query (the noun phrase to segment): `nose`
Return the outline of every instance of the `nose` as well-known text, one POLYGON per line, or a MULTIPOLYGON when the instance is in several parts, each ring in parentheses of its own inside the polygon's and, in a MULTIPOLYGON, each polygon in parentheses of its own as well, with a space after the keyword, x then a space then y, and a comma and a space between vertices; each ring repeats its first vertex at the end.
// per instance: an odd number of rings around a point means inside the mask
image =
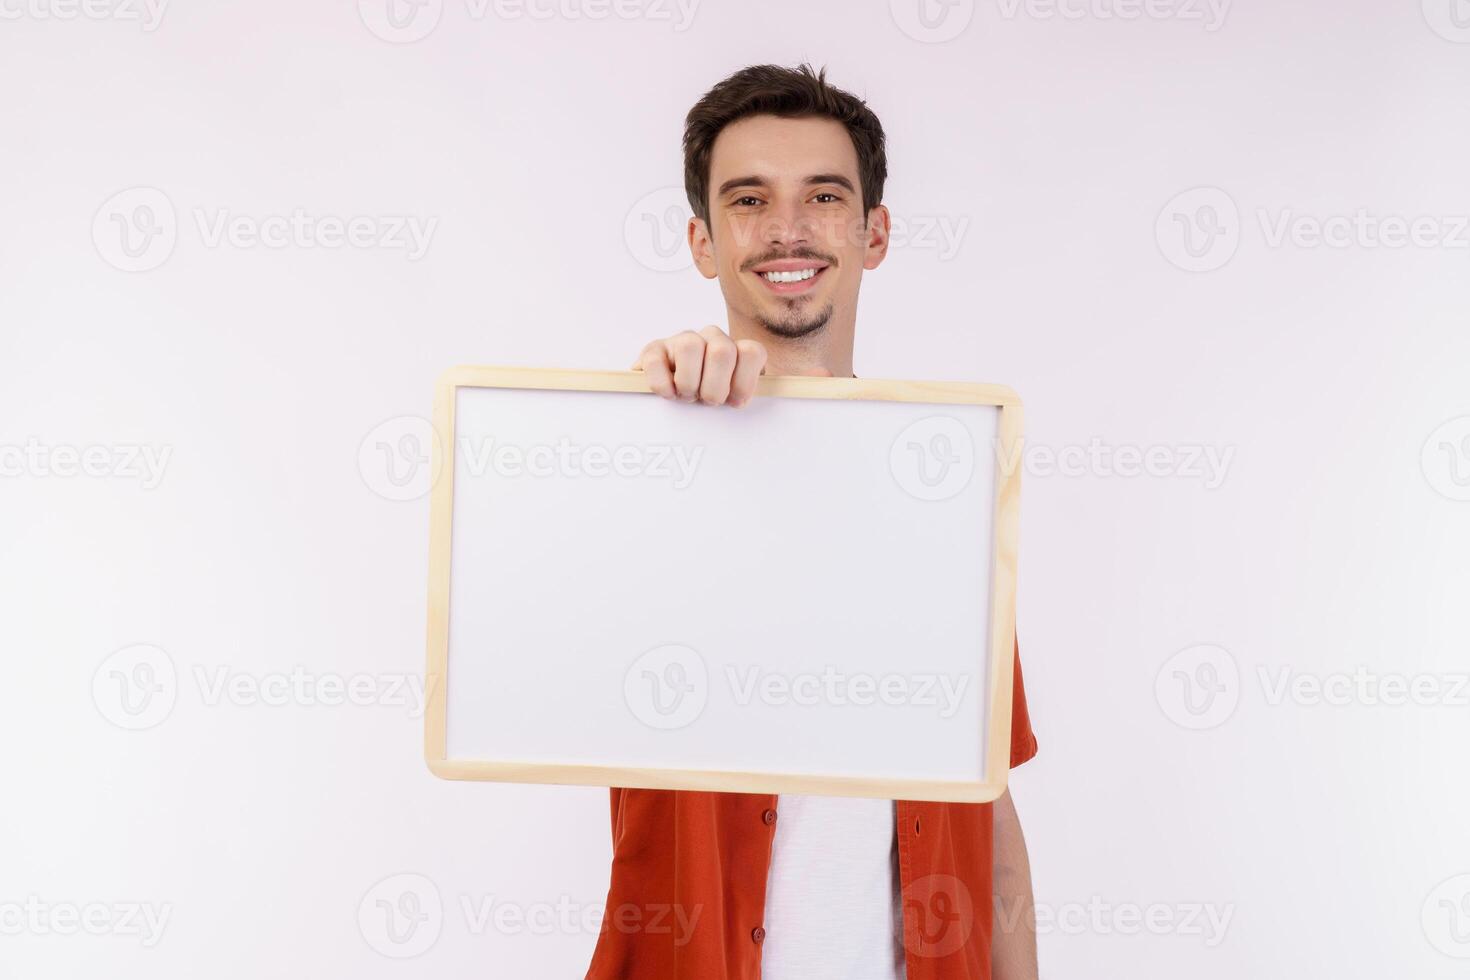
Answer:
POLYGON ((767 245, 788 250, 812 245, 814 235, 814 221, 806 212, 800 200, 795 200, 769 210, 766 224, 763 230, 763 239, 767 245))

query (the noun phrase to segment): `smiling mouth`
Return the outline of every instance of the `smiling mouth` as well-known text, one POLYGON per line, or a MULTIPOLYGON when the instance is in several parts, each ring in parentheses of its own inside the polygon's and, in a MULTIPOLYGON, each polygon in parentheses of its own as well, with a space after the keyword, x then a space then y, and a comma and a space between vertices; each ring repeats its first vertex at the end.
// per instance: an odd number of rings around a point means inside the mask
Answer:
POLYGON ((809 267, 755 273, 769 290, 780 295, 789 295, 805 293, 813 288, 815 284, 827 270, 827 266, 814 265, 809 267))

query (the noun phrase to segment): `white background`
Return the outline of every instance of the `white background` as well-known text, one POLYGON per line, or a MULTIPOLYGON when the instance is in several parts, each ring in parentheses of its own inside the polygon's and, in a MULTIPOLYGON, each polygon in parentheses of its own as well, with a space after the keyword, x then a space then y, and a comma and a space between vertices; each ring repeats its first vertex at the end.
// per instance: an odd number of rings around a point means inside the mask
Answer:
POLYGON ((0 690, 0 977, 571 977, 585 969, 609 872, 605 791, 436 782, 422 766, 421 722, 391 687, 422 669, 428 509, 358 454, 380 423, 428 413, 432 378, 457 362, 624 368, 647 338, 725 320, 718 290, 679 259, 677 234, 651 234, 679 198, 682 115, 712 82, 747 63, 815 60, 880 114, 892 145, 886 203, 916 231, 864 283, 856 358, 859 376, 999 381, 1021 392, 1032 452, 1167 447, 1165 475, 1125 476, 1098 462, 1065 476, 1035 454, 1023 492, 1019 635, 1039 753, 1012 781, 1032 853, 1045 977, 1462 977, 1470 947, 1466 692, 1470 472, 1470 249, 1458 224, 1470 210, 1470 29, 1456 28, 1450 2, 1237 2, 1215 23, 1204 6, 1163 3, 1129 20, 1104 0, 1073 0, 1065 17, 1038 3, 961 2, 930 32, 911 5, 705 1, 691 20, 594 18, 571 6, 545 19, 446 0, 423 39, 398 44, 378 4, 174 3, 157 23, 76 15, 34 0, 0 3, 0 461, 0 586, 5 674, 0 690), (204 233, 221 212, 255 223, 299 209, 312 218, 435 221, 427 249, 215 242, 204 233), (1329 682, 1357 670, 1427 683, 1439 704, 1329 703, 1274 693, 1282 675, 1329 682), (162 477, 64 475, 15 454, 25 447, 169 451, 162 477), (299 670, 313 677, 366 678, 374 704, 262 703, 248 687, 299 670), (1433 243, 1392 247, 1357 229, 1340 246, 1310 245, 1310 226, 1363 211, 1372 221, 1433 218, 1433 243), (135 732, 108 678, 137 677, 134 644, 161 688, 135 732), (377 902, 422 896, 420 930, 395 946, 377 902), (61 935, 27 906, 97 915, 104 935, 61 935), (121 252, 116 216, 166 231, 131 260, 121 252), (170 914, 152 946, 126 916, 127 902, 170 914), (1183 462, 1206 448, 1230 463, 1214 481, 1183 462), (547 930, 481 911, 553 912, 547 930), (956 249, 922 228, 964 229, 956 249))

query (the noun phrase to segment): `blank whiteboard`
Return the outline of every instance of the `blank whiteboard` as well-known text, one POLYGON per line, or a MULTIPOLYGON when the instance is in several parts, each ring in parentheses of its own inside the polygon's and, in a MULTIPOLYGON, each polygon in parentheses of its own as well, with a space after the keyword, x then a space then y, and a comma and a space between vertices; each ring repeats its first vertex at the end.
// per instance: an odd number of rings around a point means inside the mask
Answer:
POLYGON ((985 803, 1004 791, 1009 764, 1019 490, 1020 402, 1004 385, 762 376, 753 400, 739 409, 669 401, 650 393, 643 373, 458 366, 441 377, 436 392, 430 558, 426 754, 431 771, 444 778, 985 803))

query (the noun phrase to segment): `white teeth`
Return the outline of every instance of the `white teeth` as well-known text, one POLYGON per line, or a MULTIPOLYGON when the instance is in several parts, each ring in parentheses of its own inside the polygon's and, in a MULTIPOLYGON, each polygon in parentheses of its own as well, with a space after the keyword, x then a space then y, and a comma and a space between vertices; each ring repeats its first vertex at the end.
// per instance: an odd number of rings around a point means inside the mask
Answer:
POLYGON ((799 282, 814 277, 818 271, 814 268, 809 268, 787 272, 769 272, 761 274, 769 281, 775 283, 799 282))

